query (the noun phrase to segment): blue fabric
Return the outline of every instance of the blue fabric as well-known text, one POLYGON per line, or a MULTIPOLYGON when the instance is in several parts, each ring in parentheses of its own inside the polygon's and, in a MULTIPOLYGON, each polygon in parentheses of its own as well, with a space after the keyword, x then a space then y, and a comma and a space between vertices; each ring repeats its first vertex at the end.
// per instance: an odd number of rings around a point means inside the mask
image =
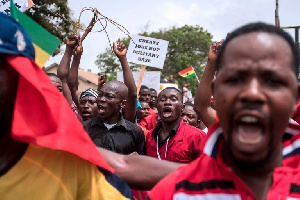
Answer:
POLYGON ((136 109, 142 109, 142 105, 141 107, 139 100, 137 99, 136 109))
POLYGON ((5 31, 0 31, 0 54, 5 54, 20 55, 32 59, 30 60, 35 60, 35 51, 29 36, 23 27, 13 18, 12 17, 0 12, 0 30, 4 30, 5 31))
POLYGON ((134 200, 133 196, 132 195, 131 189, 129 187, 126 182, 113 173, 110 172, 101 168, 98 168, 104 175, 107 181, 108 182, 118 190, 123 196, 132 200, 134 200))

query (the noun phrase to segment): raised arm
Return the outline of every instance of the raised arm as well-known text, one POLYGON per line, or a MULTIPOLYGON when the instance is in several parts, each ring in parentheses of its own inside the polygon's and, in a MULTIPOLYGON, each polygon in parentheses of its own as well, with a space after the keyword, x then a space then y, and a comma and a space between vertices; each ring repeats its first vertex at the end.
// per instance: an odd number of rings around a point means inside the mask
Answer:
POLYGON ((100 75, 98 78, 98 85, 97 89, 99 92, 102 86, 103 86, 106 81, 107 77, 106 75, 100 75))
POLYGON ((222 41, 220 42, 213 42, 209 50, 208 59, 206 67, 202 76, 196 92, 195 98, 194 109, 195 110, 206 127, 208 127, 214 123, 216 119, 216 112, 211 106, 212 84, 216 69, 216 60, 218 51, 222 43, 222 41))
POLYGON ((76 49, 76 54, 74 54, 73 59, 71 66, 71 67, 68 80, 68 85, 70 89, 71 93, 72 99, 78 108, 79 106, 79 102, 78 98, 79 94, 78 89, 78 69, 80 64, 81 56, 83 52, 83 47, 81 46, 77 46, 76 49))
POLYGON ((73 49, 77 43, 77 37, 73 34, 71 34, 67 36, 66 49, 62 59, 59 65, 58 66, 57 74, 59 78, 60 78, 62 82, 62 86, 63 94, 67 100, 70 105, 72 104, 72 99, 70 90, 67 83, 69 75, 70 63, 73 51, 73 49))
POLYGON ((111 167, 115 169, 115 174, 127 182, 131 188, 141 190, 150 190, 157 183, 163 178, 172 172, 179 167, 184 165, 183 164, 166 161, 161 161, 155 158, 144 156, 132 154, 133 155, 124 155, 118 154, 108 150, 102 148, 98 148, 98 149, 104 158, 111 167))
POLYGON ((128 64, 126 56, 127 50, 126 46, 119 39, 117 43, 117 47, 114 42, 113 44, 113 48, 114 52, 119 59, 120 62, 122 67, 124 79, 124 82, 128 89, 128 94, 126 106, 124 109, 124 118, 131 122, 133 122, 136 114, 136 104, 137 94, 137 90, 134 79, 132 73, 132 72, 128 64))

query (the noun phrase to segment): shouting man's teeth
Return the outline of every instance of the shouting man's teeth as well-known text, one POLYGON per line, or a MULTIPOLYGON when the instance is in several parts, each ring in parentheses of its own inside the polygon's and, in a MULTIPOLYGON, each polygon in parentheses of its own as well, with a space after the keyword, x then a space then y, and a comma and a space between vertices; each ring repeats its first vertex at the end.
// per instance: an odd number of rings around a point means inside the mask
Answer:
POLYGON ((262 140, 263 130, 264 129, 262 125, 256 117, 252 116, 243 116, 242 118, 241 116, 240 122, 238 125, 237 129, 238 133, 238 139, 241 143, 250 145, 257 144, 262 140))

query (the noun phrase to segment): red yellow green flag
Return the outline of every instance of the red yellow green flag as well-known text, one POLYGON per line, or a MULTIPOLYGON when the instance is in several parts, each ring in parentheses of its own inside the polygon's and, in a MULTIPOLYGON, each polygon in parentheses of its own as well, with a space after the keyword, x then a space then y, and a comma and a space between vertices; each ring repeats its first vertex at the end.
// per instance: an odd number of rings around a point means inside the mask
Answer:
POLYGON ((25 14, 18 10, 13 3, 13 1, 11 0, 11 16, 15 18, 25 29, 29 35, 35 49, 36 56, 35 61, 38 65, 42 68, 46 62, 57 48, 61 41, 51 34, 41 26, 25 14))
POLYGON ((190 67, 189 67, 177 73, 179 74, 179 75, 183 77, 188 79, 196 75, 192 66, 190 67))

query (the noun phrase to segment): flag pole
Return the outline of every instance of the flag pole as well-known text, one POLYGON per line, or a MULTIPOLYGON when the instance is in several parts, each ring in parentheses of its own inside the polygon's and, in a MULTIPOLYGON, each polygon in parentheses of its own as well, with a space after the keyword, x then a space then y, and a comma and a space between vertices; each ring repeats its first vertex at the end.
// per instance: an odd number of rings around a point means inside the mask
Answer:
POLYGON ((192 66, 192 68, 193 70, 197 79, 198 83, 200 82, 196 73, 196 72, 192 66))

